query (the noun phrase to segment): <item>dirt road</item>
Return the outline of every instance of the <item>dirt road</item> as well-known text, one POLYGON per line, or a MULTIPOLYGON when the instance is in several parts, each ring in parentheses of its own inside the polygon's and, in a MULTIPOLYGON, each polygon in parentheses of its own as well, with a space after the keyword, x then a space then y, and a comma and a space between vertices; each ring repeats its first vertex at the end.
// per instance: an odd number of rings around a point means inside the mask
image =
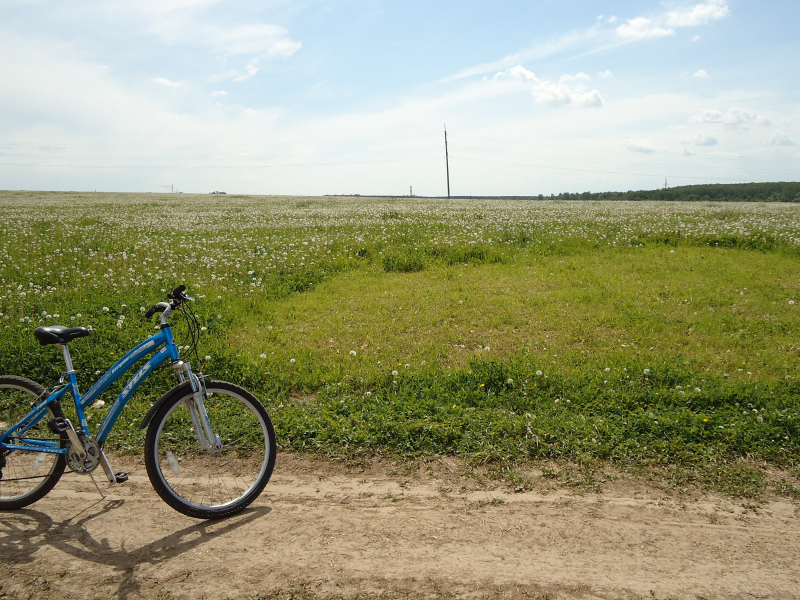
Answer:
POLYGON ((483 482, 459 476, 457 462, 440 461, 435 468, 394 470, 377 464, 362 472, 327 462, 283 454, 265 494, 247 512, 221 522, 200 522, 175 513, 154 494, 141 463, 124 464, 132 473, 130 482, 110 490, 103 501, 87 477, 66 476, 48 497, 26 510, 0 514, 0 598, 190 598, 227 599, 360 597, 417 598, 800 598, 800 509, 786 500, 755 504, 708 495, 682 499, 629 483, 609 485, 601 494, 578 494, 562 488, 516 493, 502 486, 492 490, 483 482))

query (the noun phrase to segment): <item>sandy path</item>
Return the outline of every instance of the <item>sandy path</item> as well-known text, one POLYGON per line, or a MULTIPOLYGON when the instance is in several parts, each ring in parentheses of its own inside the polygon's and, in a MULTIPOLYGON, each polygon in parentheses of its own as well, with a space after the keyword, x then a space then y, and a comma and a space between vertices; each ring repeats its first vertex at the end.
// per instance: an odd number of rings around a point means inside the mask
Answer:
POLYGON ((132 471, 131 481, 113 489, 103 501, 86 477, 67 476, 46 499, 21 512, 0 513, 0 598, 277 598, 369 597, 383 593, 386 597, 565 598, 800 598, 800 512, 789 501, 755 504, 710 496, 685 500, 622 484, 599 495, 576 495, 566 490, 515 493, 499 488, 491 492, 457 478, 419 473, 389 475, 384 467, 353 473, 330 463, 283 455, 264 495, 245 513, 221 522, 201 522, 175 513, 154 494, 141 465, 123 465, 132 471))

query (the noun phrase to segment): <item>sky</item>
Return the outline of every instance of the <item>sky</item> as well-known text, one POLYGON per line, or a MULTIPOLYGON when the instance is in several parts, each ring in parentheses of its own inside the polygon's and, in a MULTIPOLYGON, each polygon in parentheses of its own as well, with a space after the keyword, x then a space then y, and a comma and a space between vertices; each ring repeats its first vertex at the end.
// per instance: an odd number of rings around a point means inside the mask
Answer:
POLYGON ((694 184, 800 180, 800 3, 795 0, 616 1, 576 0, 402 0, 113 0, 4 0, 0 5, 0 189, 208 193, 409 195, 447 195, 444 132, 446 128, 452 195, 525 195, 634 190, 694 184))

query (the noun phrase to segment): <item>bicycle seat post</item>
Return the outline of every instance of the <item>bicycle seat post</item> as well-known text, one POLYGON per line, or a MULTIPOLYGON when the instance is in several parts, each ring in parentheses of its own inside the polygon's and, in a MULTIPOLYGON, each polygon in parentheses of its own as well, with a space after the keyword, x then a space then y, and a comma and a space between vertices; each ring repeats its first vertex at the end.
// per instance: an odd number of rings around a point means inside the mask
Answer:
POLYGON ((64 375, 67 376, 75 372, 67 344, 59 344, 57 345, 62 351, 62 352, 66 367, 66 371, 64 375))

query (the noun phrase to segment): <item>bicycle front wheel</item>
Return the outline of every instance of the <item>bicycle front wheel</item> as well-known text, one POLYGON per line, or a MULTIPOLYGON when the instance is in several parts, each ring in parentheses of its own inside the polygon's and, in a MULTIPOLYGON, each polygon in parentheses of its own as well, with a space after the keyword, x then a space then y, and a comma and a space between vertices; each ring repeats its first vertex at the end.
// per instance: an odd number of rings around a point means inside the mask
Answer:
MULTIPOLYGON (((45 496, 57 483, 65 470, 66 464, 64 455, 21 450, 7 451, 0 448, 0 510, 9 510, 18 509, 33 503, 45 496)), ((10 376, 0 376, 0 433, 4 432, 22 419, 31 409, 31 403, 44 392, 44 388, 36 382, 22 377, 10 376)), ((52 433, 47 426, 47 422, 53 415, 48 411, 47 416, 43 418, 24 434, 24 438, 42 441, 64 443, 62 436, 52 433)))
POLYGON ((170 399, 157 411, 149 425, 145 443, 145 463, 149 479, 159 496, 174 509, 191 517, 208 519, 226 517, 241 511, 258 497, 270 479, 275 462, 276 446, 274 429, 266 410, 254 396, 242 388, 228 382, 212 381, 207 383, 208 397, 203 401, 213 435, 218 439, 218 448, 202 448, 196 433, 191 412, 195 407, 192 392, 188 389, 170 399))

